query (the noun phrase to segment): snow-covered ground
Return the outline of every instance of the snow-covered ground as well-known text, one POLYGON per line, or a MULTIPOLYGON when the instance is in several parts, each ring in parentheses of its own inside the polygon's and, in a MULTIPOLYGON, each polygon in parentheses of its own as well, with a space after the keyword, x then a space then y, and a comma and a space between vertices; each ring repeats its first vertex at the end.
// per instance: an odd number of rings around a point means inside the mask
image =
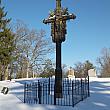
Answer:
POLYGON ((26 81, 28 82, 30 80, 32 83, 32 81, 36 81, 36 79, 28 79, 26 80, 26 79, 19 81, 21 80, 11 81, 1 81, 0 84, 0 89, 4 86, 10 87, 9 88, 9 93, 6 95, 0 93, 0 110, 110 110, 110 78, 90 78, 90 97, 89 97, 83 101, 82 101, 75 106, 74 108, 70 106, 59 106, 49 105, 29 104, 25 104, 21 101, 23 101, 23 83, 26 81))

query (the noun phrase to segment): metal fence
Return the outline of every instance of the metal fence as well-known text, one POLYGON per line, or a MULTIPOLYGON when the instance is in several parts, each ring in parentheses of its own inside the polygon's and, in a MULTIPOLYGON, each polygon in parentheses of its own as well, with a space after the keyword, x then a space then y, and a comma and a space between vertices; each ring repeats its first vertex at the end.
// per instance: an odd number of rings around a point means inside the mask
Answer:
POLYGON ((32 83, 33 84, 29 84, 25 83, 24 88, 24 103, 41 104, 49 104, 53 105, 68 106, 72 106, 74 107, 78 102, 82 101, 90 95, 89 90, 89 77, 85 77, 87 78, 80 78, 68 79, 64 79, 62 82, 62 89, 63 97, 61 98, 56 98, 54 92, 55 85, 54 80, 55 79, 49 78, 48 81, 40 82, 40 81, 32 83))

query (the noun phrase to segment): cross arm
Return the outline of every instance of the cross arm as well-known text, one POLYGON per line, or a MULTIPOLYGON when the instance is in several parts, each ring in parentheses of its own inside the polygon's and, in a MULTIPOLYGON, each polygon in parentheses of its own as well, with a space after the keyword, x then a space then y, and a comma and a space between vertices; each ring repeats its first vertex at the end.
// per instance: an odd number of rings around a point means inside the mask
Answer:
POLYGON ((73 14, 68 14, 70 15, 64 15, 63 14, 62 19, 65 20, 75 19, 77 17, 73 14))
POLYGON ((47 19, 44 19, 43 22, 45 24, 51 23, 55 21, 55 17, 51 17, 47 19))

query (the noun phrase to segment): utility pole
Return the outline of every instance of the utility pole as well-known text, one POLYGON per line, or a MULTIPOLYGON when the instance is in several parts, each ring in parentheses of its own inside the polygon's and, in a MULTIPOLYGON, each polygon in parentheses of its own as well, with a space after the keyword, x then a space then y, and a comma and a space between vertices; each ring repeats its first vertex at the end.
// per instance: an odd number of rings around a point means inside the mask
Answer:
POLYGON ((68 9, 66 8, 62 8, 61 5, 61 0, 56 0, 56 6, 55 10, 50 13, 48 18, 43 20, 43 23, 46 24, 51 24, 51 32, 52 40, 55 44, 56 42, 56 62, 55 77, 55 92, 54 90, 56 98, 60 98, 63 97, 62 90, 62 75, 61 60, 61 43, 65 41, 65 35, 67 34, 66 25, 66 21, 71 19, 75 19, 77 17, 73 14, 69 14, 68 11, 68 9))

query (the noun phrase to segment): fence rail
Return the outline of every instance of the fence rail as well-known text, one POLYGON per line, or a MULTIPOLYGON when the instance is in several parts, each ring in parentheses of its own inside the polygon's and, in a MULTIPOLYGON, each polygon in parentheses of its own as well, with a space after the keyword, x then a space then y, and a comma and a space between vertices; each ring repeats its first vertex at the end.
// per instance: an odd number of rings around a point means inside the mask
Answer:
POLYGON ((24 88, 24 103, 41 104, 49 104, 54 105, 69 106, 73 106, 73 107, 78 103, 81 101, 82 101, 90 95, 89 92, 89 76, 85 78, 65 79, 62 81, 62 89, 63 97, 61 98, 56 98, 55 96, 54 89, 55 91, 55 86, 54 79, 50 78, 49 79, 49 80, 44 82, 40 82, 40 81, 29 84, 25 83, 24 88))

